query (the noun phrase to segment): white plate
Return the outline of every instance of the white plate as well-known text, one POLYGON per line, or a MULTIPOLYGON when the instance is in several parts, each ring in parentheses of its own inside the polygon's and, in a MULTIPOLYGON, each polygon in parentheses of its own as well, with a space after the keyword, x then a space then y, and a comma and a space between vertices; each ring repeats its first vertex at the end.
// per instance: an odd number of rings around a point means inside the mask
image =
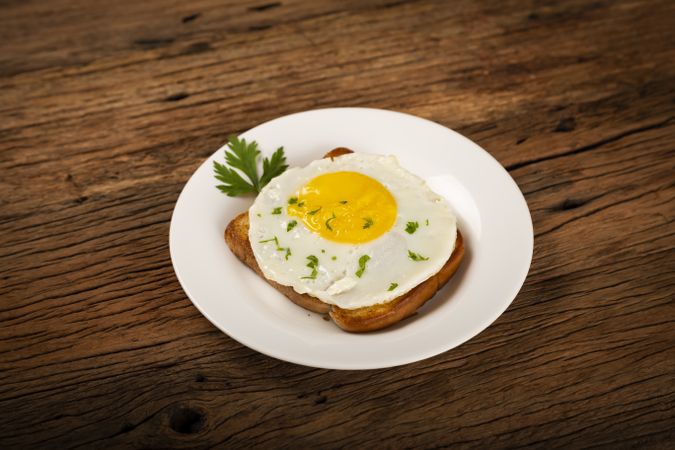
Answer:
POLYGON ((284 145, 289 165, 305 165, 335 147, 347 147, 360 152, 396 155, 402 165, 425 179, 433 190, 445 197, 458 215, 458 225, 465 238, 466 253, 460 269, 446 286, 414 316, 382 331, 364 334, 349 334, 330 322, 293 304, 241 263, 228 249, 223 238, 223 231, 229 221, 252 204, 252 198, 229 198, 217 190, 212 168, 213 160, 224 161, 224 147, 216 152, 197 169, 184 188, 174 209, 170 230, 170 250, 174 269, 185 292, 202 314, 221 330, 244 345, 275 358, 314 367, 340 369, 373 369, 410 363, 442 353, 470 339, 498 318, 516 296, 525 279, 531 262, 533 247, 533 228, 527 204, 513 179, 493 157, 473 142, 451 130, 428 120, 392 111, 360 108, 334 108, 297 113, 270 121, 243 133, 241 137, 258 142, 265 156, 284 145))

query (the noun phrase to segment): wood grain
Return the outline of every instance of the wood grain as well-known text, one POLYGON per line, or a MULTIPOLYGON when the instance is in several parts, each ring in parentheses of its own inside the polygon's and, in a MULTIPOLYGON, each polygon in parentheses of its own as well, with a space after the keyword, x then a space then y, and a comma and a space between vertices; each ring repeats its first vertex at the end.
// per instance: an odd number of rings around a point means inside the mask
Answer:
POLYGON ((0 448, 244 448, 255 447, 667 448, 675 444, 675 118, 675 3, 668 1, 470 2, 400 1, 145 1, 91 2, 82 0, 8 1, 0 3, 0 299, 0 448), (231 135, 278 116, 307 109, 333 106, 369 106, 411 112, 462 132, 492 153, 509 171, 526 195, 535 226, 535 255, 528 280, 513 304, 491 327, 459 348, 409 366, 362 372, 313 369, 271 359, 238 344, 214 328, 188 301, 173 273, 167 248, 170 215, 181 188, 196 167, 231 135))

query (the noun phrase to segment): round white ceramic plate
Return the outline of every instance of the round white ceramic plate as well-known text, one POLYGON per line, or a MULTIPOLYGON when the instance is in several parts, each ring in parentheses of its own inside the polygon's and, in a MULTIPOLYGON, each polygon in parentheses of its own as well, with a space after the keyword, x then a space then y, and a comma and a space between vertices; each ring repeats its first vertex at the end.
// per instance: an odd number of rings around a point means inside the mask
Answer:
POLYGON ((424 178, 432 189, 447 199, 458 215, 458 225, 465 238, 466 254, 459 270, 447 285, 415 315, 385 330, 363 334, 349 334, 332 323, 293 304, 244 265, 230 252, 223 239, 223 231, 230 220, 250 206, 253 198, 231 198, 217 191, 212 167, 213 160, 224 161, 224 147, 217 151, 197 169, 184 188, 174 209, 170 230, 170 250, 174 269, 183 288, 198 310, 221 330, 244 345, 275 358, 314 367, 340 369, 373 369, 405 364, 433 356, 459 345, 476 335, 498 318, 516 296, 525 279, 531 262, 533 247, 533 229, 528 207, 516 183, 493 157, 473 142, 451 130, 428 120, 392 111, 360 108, 335 108, 303 112, 279 118, 258 126, 241 135, 248 140, 256 140, 266 157, 282 145, 291 166, 304 165, 336 147, 347 147, 359 152, 396 155, 403 167, 424 178))

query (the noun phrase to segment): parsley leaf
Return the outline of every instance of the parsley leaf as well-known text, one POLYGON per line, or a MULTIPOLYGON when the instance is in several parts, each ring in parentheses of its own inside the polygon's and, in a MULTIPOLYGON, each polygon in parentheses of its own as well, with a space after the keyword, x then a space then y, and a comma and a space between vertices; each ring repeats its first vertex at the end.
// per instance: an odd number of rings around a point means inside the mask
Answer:
POLYGON ((280 215, 282 211, 282 207, 276 207, 272 210, 271 214, 274 215, 280 215))
POLYGON ((291 197, 290 199, 289 197, 288 203, 289 205, 296 204, 298 201, 297 197, 291 197))
POLYGON ((308 214, 313 215, 314 215, 322 209, 322 207, 320 207, 316 209, 308 212, 308 214))
POLYGON ((288 167, 284 153, 283 147, 279 147, 273 154, 270 159, 266 158, 263 159, 263 173, 260 179, 260 189, 266 185, 274 178, 284 172, 288 167))
POLYGON ((343 200, 338 202, 341 204, 347 204, 348 202, 347 200, 343 200))
POLYGON ((409 221, 407 223, 405 231, 409 233, 409 234, 413 234, 417 229, 419 226, 419 224, 416 220, 415 222, 409 221))
POLYGON ((291 220, 287 225, 287 232, 289 232, 297 225, 297 221, 295 220, 291 220))
POLYGON ((240 174, 234 170, 227 167, 215 161, 214 163, 215 178, 224 183, 216 186, 220 191, 232 197, 248 193, 256 193, 257 191, 254 186, 242 178, 240 174))
POLYGON ((365 222, 362 228, 365 229, 367 229, 371 227, 374 223, 372 218, 368 217, 364 218, 363 217, 364 222, 365 222))
POLYGON ((366 268, 366 264, 370 259, 369 255, 364 255, 359 258, 358 264, 359 262, 359 269, 355 274, 356 276, 360 278, 363 274, 364 273, 366 268))
POLYGON ((238 196, 249 193, 257 193, 273 178, 284 172, 288 168, 282 146, 269 158, 263 158, 263 175, 259 178, 258 171, 258 159, 260 152, 256 141, 248 142, 235 136, 231 136, 227 144, 228 148, 225 152, 225 164, 214 161, 215 178, 223 183, 215 187, 229 196, 238 196), (240 173, 246 176, 247 181, 240 173))
POLYGON ((398 287, 398 283, 396 283, 392 282, 389 287, 388 290, 388 291, 392 291, 398 287))
POLYGON ((409 250, 408 253, 409 258, 414 261, 424 261, 430 259, 427 257, 425 257, 417 253, 415 253, 409 250))

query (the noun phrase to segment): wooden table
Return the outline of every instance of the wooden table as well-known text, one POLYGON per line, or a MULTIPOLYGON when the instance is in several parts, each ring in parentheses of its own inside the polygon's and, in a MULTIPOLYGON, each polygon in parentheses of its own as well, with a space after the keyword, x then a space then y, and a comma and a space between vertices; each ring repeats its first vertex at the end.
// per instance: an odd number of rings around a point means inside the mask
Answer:
POLYGON ((402 447, 663 448, 675 446, 675 1, 580 2, 297 1, 22 1, 9 1, 0 5, 0 299, 0 448, 263 448, 402 447), (528 279, 512 305, 490 328, 457 349, 405 367, 366 371, 319 370, 278 361, 244 347, 213 327, 188 300, 171 269, 168 246, 169 221, 178 195, 193 170, 231 135, 287 113, 332 106, 365 106, 398 110, 425 117, 462 132, 492 153, 511 173, 528 200, 536 232, 534 258, 528 279))

